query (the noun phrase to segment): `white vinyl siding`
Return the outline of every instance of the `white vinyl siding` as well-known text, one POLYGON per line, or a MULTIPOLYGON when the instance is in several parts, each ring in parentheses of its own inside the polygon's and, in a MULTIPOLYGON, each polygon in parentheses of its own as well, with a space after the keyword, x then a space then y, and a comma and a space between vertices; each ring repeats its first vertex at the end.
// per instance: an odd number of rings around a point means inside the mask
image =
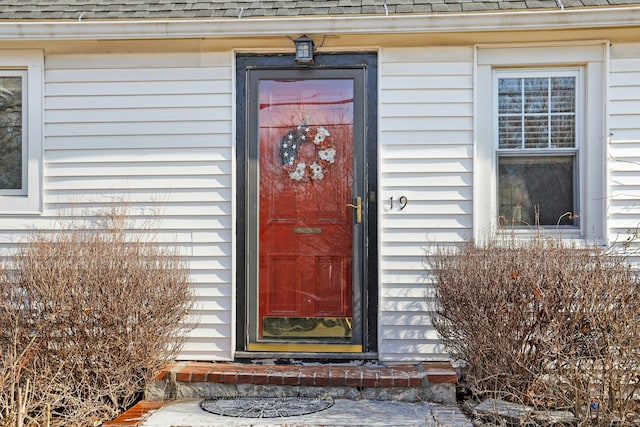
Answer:
POLYGON ((381 70, 379 120, 380 126, 379 149, 380 174, 379 178, 380 196, 378 200, 380 228, 380 297, 379 354, 382 361, 405 362, 448 358, 431 323, 431 310, 434 304, 433 289, 429 284, 425 250, 429 244, 460 242, 470 237, 472 232, 473 94, 473 49, 469 47, 447 47, 443 48, 409 48, 383 49, 380 55, 381 70), (400 210, 400 196, 407 198, 406 208, 400 210))
POLYGON ((611 55, 609 85, 610 109, 609 126, 610 130, 609 141, 609 237, 611 242, 622 242, 633 233, 637 231, 640 224, 640 68, 640 43, 633 44, 613 44, 610 49, 611 55))
MULTIPOLYGON (((584 45, 548 46, 491 46, 467 47, 384 48, 379 51, 378 160, 379 317, 378 332, 380 361, 397 363, 448 358, 432 324, 433 290, 429 283, 427 251, 434 244, 458 243, 482 235, 490 229, 492 203, 486 193, 496 186, 483 180, 489 175, 481 156, 492 123, 483 92, 484 79, 499 67, 584 67, 586 104, 595 110, 585 115, 585 140, 593 149, 586 160, 581 194, 592 207, 584 234, 606 230, 610 242, 623 240, 640 222, 640 44, 614 44, 607 50, 602 42, 584 45), (406 197, 406 207, 400 211, 400 196, 406 197), (603 54, 612 53, 609 65, 603 54)), ((121 201, 128 205, 134 233, 152 224, 156 241, 179 248, 188 260, 198 305, 193 317, 198 323, 179 359, 230 360, 234 354, 235 335, 234 207, 235 185, 233 52, 215 53, 48 54, 44 62, 44 148, 43 215, 3 215, 0 236, 3 255, 32 227, 45 227, 72 214, 87 215, 121 201)))
POLYGON ((232 160, 233 156, 232 125, 232 53, 191 53, 179 54, 163 53, 159 54, 121 54, 51 55, 46 58, 45 87, 45 211, 47 215, 86 215, 119 202, 126 203, 132 222, 132 232, 151 225, 155 240, 178 248, 187 258, 197 299, 194 317, 198 324, 180 355, 180 359, 229 360, 232 356, 233 317, 232 312, 232 160))

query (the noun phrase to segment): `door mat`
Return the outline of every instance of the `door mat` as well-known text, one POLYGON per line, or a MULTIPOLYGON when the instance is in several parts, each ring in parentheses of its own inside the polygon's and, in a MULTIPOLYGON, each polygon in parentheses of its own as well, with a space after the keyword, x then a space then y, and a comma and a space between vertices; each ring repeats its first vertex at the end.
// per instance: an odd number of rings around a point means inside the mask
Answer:
POLYGON ((309 414, 322 411, 333 406, 334 402, 332 398, 284 397, 232 397, 224 398, 209 399, 203 400, 200 405, 203 410, 218 415, 243 418, 272 418, 296 416, 309 414))

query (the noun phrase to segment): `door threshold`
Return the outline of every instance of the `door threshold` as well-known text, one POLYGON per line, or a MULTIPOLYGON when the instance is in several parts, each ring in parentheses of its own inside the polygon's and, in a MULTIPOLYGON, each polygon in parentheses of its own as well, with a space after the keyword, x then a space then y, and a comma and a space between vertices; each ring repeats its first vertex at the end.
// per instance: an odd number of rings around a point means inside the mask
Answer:
POLYGON ((369 360, 378 360, 378 352, 369 352, 365 353, 359 352, 346 352, 340 353, 330 352, 286 352, 264 351, 236 351, 234 359, 239 362, 260 359, 280 359, 311 361, 322 361, 329 360, 337 362, 340 361, 369 360))
POLYGON ((292 343, 263 342, 259 343, 251 343, 247 344, 247 350, 252 351, 290 352, 303 352, 346 353, 358 353, 362 352, 363 344, 349 344, 307 343, 292 343))

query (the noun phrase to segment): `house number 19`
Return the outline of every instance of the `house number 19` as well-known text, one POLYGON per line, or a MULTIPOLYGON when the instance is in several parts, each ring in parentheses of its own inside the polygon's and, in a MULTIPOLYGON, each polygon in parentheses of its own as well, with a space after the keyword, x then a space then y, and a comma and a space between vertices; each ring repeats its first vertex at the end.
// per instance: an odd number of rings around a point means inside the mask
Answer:
MULTIPOLYGON (((406 206, 408 202, 408 200, 406 196, 401 196, 399 199, 400 208, 399 209, 400 211, 404 209, 406 206)), ((390 198, 390 210, 393 210, 394 206, 394 202, 393 197, 392 195, 390 198)))

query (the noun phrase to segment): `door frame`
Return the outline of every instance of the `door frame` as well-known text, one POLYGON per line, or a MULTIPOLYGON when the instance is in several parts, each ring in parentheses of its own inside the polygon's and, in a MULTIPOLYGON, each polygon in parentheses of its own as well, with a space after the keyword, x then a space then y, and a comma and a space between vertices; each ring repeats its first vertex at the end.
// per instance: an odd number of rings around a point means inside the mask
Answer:
MULTIPOLYGON (((378 322, 377 184, 377 53, 352 53, 320 54, 314 55, 314 64, 310 67, 301 67, 296 64, 293 55, 280 54, 272 55, 236 54, 236 170, 237 174, 236 213, 236 358, 255 357, 262 353, 267 357, 289 352, 283 351, 247 352, 249 337, 248 325, 251 314, 247 309, 249 302, 251 282, 255 276, 257 266, 248 266, 251 259, 248 255, 249 243, 253 237, 249 235, 249 228, 254 227, 252 216, 256 215, 256 207, 250 198, 251 169, 248 164, 252 153, 249 145, 252 128, 246 125, 254 118, 247 106, 252 94, 247 94, 250 70, 296 70, 304 75, 305 70, 326 69, 334 70, 347 69, 362 69, 364 73, 364 106, 363 147, 354 147, 354 154, 360 150, 362 154, 356 169, 361 171, 362 177, 355 177, 363 186, 361 193, 365 204, 360 251, 361 261, 354 260, 353 271, 360 276, 360 306, 353 309, 358 310, 362 326, 361 336, 362 352, 355 353, 335 352, 327 353, 335 357, 364 358, 377 356, 378 322)), ((295 351, 295 357, 318 357, 320 352, 302 352, 295 351)))

